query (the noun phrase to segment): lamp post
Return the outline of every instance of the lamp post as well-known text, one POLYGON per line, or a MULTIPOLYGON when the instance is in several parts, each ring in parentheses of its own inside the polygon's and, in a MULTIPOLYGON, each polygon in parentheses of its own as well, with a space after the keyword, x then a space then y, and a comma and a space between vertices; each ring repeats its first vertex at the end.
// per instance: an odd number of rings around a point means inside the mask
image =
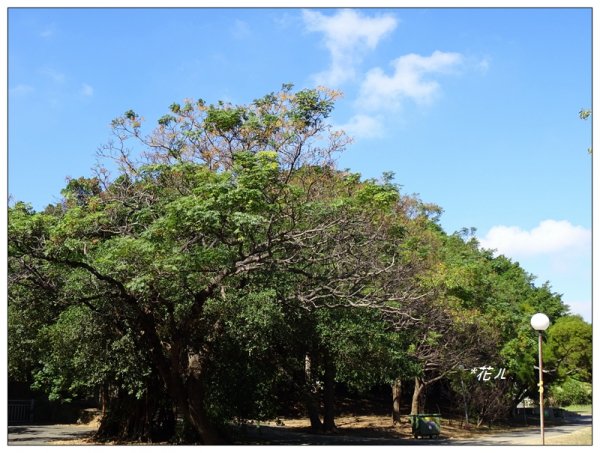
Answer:
POLYGON ((544 391, 543 382, 543 371, 542 348, 542 334, 548 327, 550 323, 549 319, 544 313, 537 313, 531 317, 531 325, 538 333, 538 345, 539 367, 539 394, 540 416, 540 428, 542 445, 545 445, 544 432, 544 418, 543 395, 544 391))

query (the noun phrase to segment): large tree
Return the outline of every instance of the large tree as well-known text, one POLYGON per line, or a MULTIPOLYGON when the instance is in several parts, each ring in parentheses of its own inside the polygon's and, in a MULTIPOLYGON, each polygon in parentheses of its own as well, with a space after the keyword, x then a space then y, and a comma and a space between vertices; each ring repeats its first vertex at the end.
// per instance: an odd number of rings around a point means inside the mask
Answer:
POLYGON ((415 328, 414 333, 422 332, 415 340, 413 347, 415 360, 421 365, 421 374, 415 377, 412 410, 419 410, 419 397, 428 384, 444 379, 462 367, 491 365, 506 368, 509 384, 503 391, 508 390, 512 398, 511 404, 515 407, 521 400, 535 389, 535 356, 534 333, 529 324, 530 316, 539 311, 547 313, 552 320, 557 320, 569 312, 558 294, 552 292, 548 283, 538 286, 534 284, 535 277, 525 271, 521 266, 502 255, 496 256, 489 250, 481 249, 471 230, 463 230, 448 236, 440 228, 437 232, 439 242, 433 249, 433 263, 422 279, 424 284, 436 289, 437 300, 421 330, 415 328))
POLYGON ((103 155, 117 159, 119 174, 111 179, 107 169, 99 166, 96 177, 70 180, 64 192, 64 201, 39 213, 19 203, 9 211, 9 247, 12 285, 16 288, 24 284, 52 288, 53 299, 64 309, 83 306, 104 319, 119 335, 127 335, 161 382, 152 389, 173 402, 197 442, 221 443, 221 432, 215 427, 214 402, 210 389, 211 371, 218 369, 216 361, 232 359, 218 356, 227 335, 226 317, 218 315, 225 305, 266 294, 287 313, 324 307, 373 307, 400 314, 399 303, 420 297, 411 279, 416 269, 402 257, 403 234, 396 221, 402 212, 396 187, 334 170, 331 156, 347 144, 343 134, 330 131, 326 120, 337 94, 324 90, 293 91, 286 85, 281 92, 268 95, 246 106, 207 105, 202 101, 171 105, 171 113, 160 118, 156 129, 144 136, 141 118, 131 110, 113 122, 115 140, 103 149, 103 155))

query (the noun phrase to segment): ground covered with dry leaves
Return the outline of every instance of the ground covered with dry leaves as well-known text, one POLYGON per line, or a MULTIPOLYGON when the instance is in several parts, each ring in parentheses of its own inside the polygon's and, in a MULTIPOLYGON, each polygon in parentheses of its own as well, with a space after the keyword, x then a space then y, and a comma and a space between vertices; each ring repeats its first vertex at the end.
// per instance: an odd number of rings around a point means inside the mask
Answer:
MULTIPOLYGON (((413 438, 411 426, 408 417, 402 417, 401 422, 394 424, 391 415, 344 415, 336 417, 337 430, 335 434, 342 435, 376 438, 413 438)), ((480 435, 488 434, 506 427, 479 427, 465 427, 461 420, 441 418, 441 436, 448 438, 471 438, 480 435)), ((263 424, 269 426, 278 426, 297 431, 310 431, 310 423, 309 418, 295 418, 289 419, 282 418, 263 424)))
MULTIPOLYGON (((350 436, 388 439, 413 438, 410 422, 405 416, 400 423, 393 424, 391 416, 375 415, 345 415, 336 418, 337 431, 331 435, 338 436, 350 436)), ((307 417, 302 418, 281 418, 271 421, 251 424, 253 428, 262 426, 283 428, 291 434, 302 432, 310 433, 310 423, 307 417)), ((467 438, 475 436, 480 432, 490 433, 489 429, 480 430, 476 428, 468 429, 461 427, 459 421, 442 419, 442 436, 448 438, 467 438)), ((97 444, 92 438, 79 439, 56 441, 51 443, 55 445, 89 445, 97 444)), ((94 420, 86 425, 92 429, 98 427, 98 420, 94 420)), ((108 444, 116 444, 112 442, 108 444)))

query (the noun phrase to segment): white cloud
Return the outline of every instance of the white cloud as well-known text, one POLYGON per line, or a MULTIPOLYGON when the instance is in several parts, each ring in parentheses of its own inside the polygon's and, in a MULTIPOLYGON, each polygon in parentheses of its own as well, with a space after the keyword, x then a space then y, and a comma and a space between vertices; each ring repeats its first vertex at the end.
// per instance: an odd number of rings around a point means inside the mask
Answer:
POLYGON ((400 57, 392 62, 393 73, 389 76, 379 67, 373 69, 368 72, 361 86, 357 104, 362 107, 373 110, 382 109, 393 109, 399 107, 403 99, 411 99, 418 103, 429 103, 439 91, 440 87, 438 82, 432 79, 426 80, 425 76, 429 74, 441 74, 453 72, 463 60, 462 54, 457 53, 434 51, 431 56, 423 56, 415 54, 408 54, 400 57))
POLYGON ((86 97, 90 97, 93 96, 94 92, 94 91, 93 87, 85 83, 83 83, 80 90, 80 94, 86 97))
POLYGON ((337 127, 343 130, 350 136, 356 138, 379 138, 383 136, 383 126, 381 118, 362 114, 356 114, 346 123, 337 127))
POLYGON ((360 62, 367 51, 374 49, 382 38, 396 27, 398 21, 390 15, 383 15, 376 17, 367 17, 353 10, 345 9, 332 16, 327 16, 318 12, 307 10, 303 10, 303 19, 308 31, 324 33, 324 44, 328 50, 331 58, 330 67, 325 71, 314 76, 318 83, 335 87, 355 77, 355 68, 360 62))
POLYGON ((571 254, 578 252, 591 252, 591 231, 581 226, 574 225, 565 220, 550 220, 543 220, 538 226, 528 231, 515 226, 493 226, 484 237, 480 239, 480 243, 483 248, 496 250, 500 253, 513 258, 543 255, 571 254))
POLYGON ((516 226, 494 226, 479 241, 483 248, 496 250, 497 254, 502 254, 516 261, 527 271, 536 276, 536 284, 550 283, 552 290, 562 295, 562 300, 569 306, 572 313, 581 314, 586 320, 591 321, 591 316, 592 238, 591 230, 564 220, 550 220, 541 221, 534 229, 526 230, 516 226))

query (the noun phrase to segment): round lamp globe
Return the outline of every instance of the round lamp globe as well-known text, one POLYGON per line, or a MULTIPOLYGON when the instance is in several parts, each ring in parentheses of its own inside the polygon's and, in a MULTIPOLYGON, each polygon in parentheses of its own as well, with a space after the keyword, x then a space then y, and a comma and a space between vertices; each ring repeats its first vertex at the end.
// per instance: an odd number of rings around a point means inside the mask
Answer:
POLYGON ((537 313, 531 317, 531 325, 535 330, 539 331, 543 331, 547 329, 550 323, 548 316, 543 313, 537 313))

